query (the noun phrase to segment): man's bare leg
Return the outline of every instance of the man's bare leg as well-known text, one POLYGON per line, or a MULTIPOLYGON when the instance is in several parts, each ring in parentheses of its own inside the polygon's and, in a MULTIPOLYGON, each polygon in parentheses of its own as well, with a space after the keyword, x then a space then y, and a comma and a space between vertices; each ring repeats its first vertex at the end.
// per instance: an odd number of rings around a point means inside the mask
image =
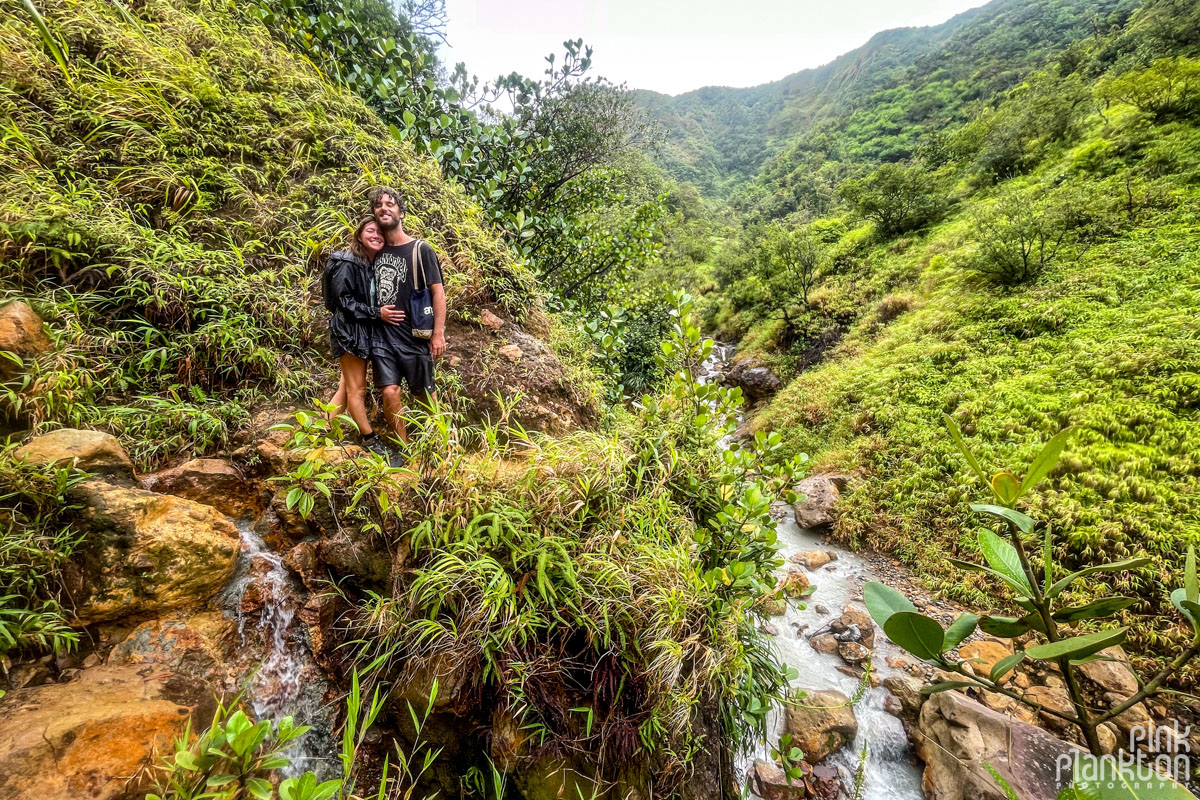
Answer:
POLYGON ((404 408, 402 392, 400 385, 389 385, 382 388, 382 394, 385 417, 389 426, 396 435, 404 444, 408 444, 408 435, 404 418, 404 408))

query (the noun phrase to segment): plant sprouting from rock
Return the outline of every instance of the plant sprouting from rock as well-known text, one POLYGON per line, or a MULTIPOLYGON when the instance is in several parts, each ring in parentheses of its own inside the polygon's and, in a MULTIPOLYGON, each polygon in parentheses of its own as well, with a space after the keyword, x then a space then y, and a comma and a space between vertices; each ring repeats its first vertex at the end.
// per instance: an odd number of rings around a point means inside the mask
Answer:
POLYGON ((1171 593, 1171 599, 1193 631, 1191 644, 1162 668, 1134 694, 1104 708, 1095 708, 1084 695, 1080 680, 1081 666, 1109 658, 1101 651, 1123 643, 1127 628, 1112 623, 1113 618, 1136 600, 1111 594, 1083 605, 1069 605, 1065 593, 1075 583, 1090 576, 1134 570, 1151 563, 1148 557, 1097 563, 1067 574, 1055 559, 1051 530, 1015 508, 1019 501, 1053 470, 1070 437, 1070 428, 1049 439, 1022 477, 1000 469, 990 477, 967 447, 953 418, 945 417, 949 432, 975 475, 990 488, 993 502, 971 506, 972 510, 991 518, 999 532, 980 527, 976 538, 985 563, 951 560, 959 568, 985 573, 1012 591, 1020 616, 961 614, 946 630, 933 618, 920 613, 901 593, 875 581, 866 585, 863 598, 872 616, 891 640, 918 658, 953 674, 959 679, 934 685, 932 692, 971 687, 1002 695, 1075 726, 1092 754, 1103 755, 1099 728, 1140 703, 1166 690, 1165 683, 1200 653, 1200 600, 1194 550, 1189 546, 1183 570, 1185 585, 1171 593), (1060 672, 1070 698, 1070 711, 1052 709, 1006 684, 1007 677, 1025 660, 1060 672), (1014 640, 1020 647, 982 674, 950 653, 978 628, 991 636, 1014 640), (1070 629, 1082 623, 1097 629, 1075 635, 1070 629))

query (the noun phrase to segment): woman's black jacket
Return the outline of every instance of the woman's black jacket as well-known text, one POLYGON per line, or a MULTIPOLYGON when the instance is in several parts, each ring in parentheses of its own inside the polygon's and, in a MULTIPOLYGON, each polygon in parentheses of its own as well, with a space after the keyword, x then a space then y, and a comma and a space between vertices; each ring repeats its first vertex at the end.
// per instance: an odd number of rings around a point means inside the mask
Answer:
POLYGON ((346 352, 367 360, 370 356, 371 331, 379 319, 379 309, 375 304, 375 281, 374 270, 368 262, 349 251, 343 250, 332 254, 326 267, 326 287, 329 292, 331 348, 336 359, 346 352))

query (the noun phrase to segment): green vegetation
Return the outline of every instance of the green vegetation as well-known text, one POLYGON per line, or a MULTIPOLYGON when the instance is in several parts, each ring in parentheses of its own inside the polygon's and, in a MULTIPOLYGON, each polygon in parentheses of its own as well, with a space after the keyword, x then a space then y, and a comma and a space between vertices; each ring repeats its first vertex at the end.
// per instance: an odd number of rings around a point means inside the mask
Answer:
POLYGON ((0 102, 5 133, 0 140, 0 292, 26 296, 49 324, 56 350, 36 363, 24 384, 15 386, 21 412, 33 423, 106 428, 118 435, 143 467, 166 455, 224 447, 255 405, 307 399, 331 383, 319 306, 309 299, 320 256, 340 244, 371 183, 402 184, 410 196, 409 226, 454 263, 448 270, 452 313, 466 315, 482 301, 499 303, 520 319, 537 305, 532 277, 489 232, 477 207, 442 181, 435 167, 392 138, 378 118, 350 93, 332 86, 315 70, 273 42, 265 29, 242 13, 204 1, 184 10, 164 1, 143 4, 135 18, 115 3, 66 0, 43 7, 49 29, 68 59, 65 72, 47 52, 29 16, 8 15, 0 32, 0 55, 5 63, 0 102))
POLYGON ((1149 564, 1149 558, 1099 562, 1060 578, 1048 525, 1035 533, 1035 520, 1015 509, 1016 503, 1057 466, 1072 431, 1064 431, 1047 442, 1022 477, 1001 470, 988 478, 987 469, 965 445, 956 423, 947 416, 949 431, 974 475, 990 487, 993 504, 971 505, 972 511, 990 516, 1001 527, 1002 535, 981 527, 976 538, 986 566, 966 561, 953 561, 958 568, 983 573, 1007 586, 1014 594, 1014 602, 1025 614, 1015 617, 963 613, 946 630, 935 620, 918 612, 903 594, 883 584, 871 581, 864 589, 864 603, 889 638, 911 654, 961 678, 934 685, 933 692, 973 686, 1005 696, 1059 718, 1075 727, 1094 756, 1105 755, 1099 734, 1100 726, 1164 690, 1164 683, 1200 654, 1200 601, 1194 548, 1188 547, 1182 586, 1171 593, 1169 598, 1192 629, 1191 643, 1132 695, 1104 708, 1095 708, 1082 693, 1079 666, 1109 657, 1101 652, 1124 642, 1128 628, 1112 626, 1084 633, 1067 632, 1080 624, 1110 619, 1136 602, 1135 598, 1109 594, 1084 605, 1065 605, 1065 592, 1078 581, 1096 574, 1122 572, 1149 564), (1007 675, 1025 660, 1052 662, 1064 678, 1070 697, 1071 713, 1045 708, 1036 700, 1002 685, 1007 675), (978 628, 1000 638, 1017 639, 1033 632, 1037 636, 995 664, 986 676, 948 654, 978 628))
POLYGON ((769 505, 796 481, 799 462, 779 457, 781 438, 763 436, 722 456, 714 445, 731 428, 741 392, 695 381, 690 373, 713 347, 688 320, 685 297, 662 357, 677 369, 664 394, 642 398, 643 412, 603 433, 581 432, 555 439, 524 432, 504 418, 476 427, 452 425, 450 414, 425 417, 405 469, 333 457, 342 422, 302 412, 293 433, 294 445, 306 451, 304 465, 288 479, 288 502, 307 516, 336 512, 338 519, 391 541, 404 541, 411 561, 401 580, 390 587, 342 586, 343 598, 353 606, 349 636, 355 665, 374 685, 405 686, 421 674, 478 676, 483 683, 483 715, 504 714, 520 734, 516 758, 530 760, 545 752, 577 753, 569 767, 592 782, 647 780, 660 791, 676 789, 697 758, 762 737, 767 710, 786 690, 786 676, 757 627, 762 600, 773 592, 779 559, 769 505), (625 770, 638 752, 653 760, 659 775, 631 777, 625 770), (717 708, 722 723, 715 740, 705 717, 717 708))
POLYGON ((64 569, 79 541, 80 534, 70 523, 74 509, 66 496, 87 475, 69 467, 49 469, 29 465, 13 457, 12 446, 0 450, 0 518, 0 656, 51 651, 57 654, 74 649, 80 635, 68 626, 63 610, 70 600, 64 586, 64 569))
MULTIPOLYGON (((831 64, 788 104, 808 104, 813 113, 769 130, 788 140, 751 180, 734 180, 723 194, 741 214, 741 232, 714 231, 705 258, 679 258, 706 325, 725 341, 739 341, 739 356, 764 363, 791 382, 752 423, 753 429, 781 433, 787 452, 812 454, 817 468, 853 474, 834 533, 845 542, 890 551, 916 566, 932 587, 974 604, 994 604, 990 586, 947 568, 946 556, 973 557, 979 550, 963 505, 971 484, 940 424, 944 412, 956 419, 982 457, 999 464, 1031 459, 1040 443, 1068 425, 1078 431, 1060 466, 1026 500, 1027 512, 1050 525, 1055 556, 1068 570, 1109 559, 1151 558, 1150 564, 1112 578, 1114 589, 1136 599, 1122 619, 1170 612, 1161 587, 1179 582, 1179 553, 1200 542, 1200 508, 1197 504, 1197 348, 1200 139, 1196 77, 1200 18, 1189 4, 1150 0, 1144 3, 995 2, 934 29, 894 33, 912 49, 891 51, 892 67, 850 76, 831 64), (777 243, 791 236, 804 245, 804 260, 784 256, 777 243)), ((1130 641, 1144 653, 1169 655, 1187 638, 1185 631, 1133 625, 1130 641)), ((854 58, 880 58, 886 33, 854 58)), ((1098 587, 1072 586, 1073 602, 1087 603, 1098 587)))

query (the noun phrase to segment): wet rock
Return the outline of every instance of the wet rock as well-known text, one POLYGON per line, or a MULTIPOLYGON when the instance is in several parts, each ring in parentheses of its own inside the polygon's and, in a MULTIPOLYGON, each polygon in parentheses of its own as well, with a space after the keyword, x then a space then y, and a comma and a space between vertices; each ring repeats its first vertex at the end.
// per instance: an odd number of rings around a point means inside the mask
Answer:
POLYGON ((72 498, 83 505, 84 542, 73 558, 84 576, 75 609, 78 625, 131 617, 157 615, 165 611, 204 604, 212 598, 232 574, 239 546, 239 533, 230 521, 213 508, 185 499, 89 479, 74 490, 72 498))
POLYGON ((398 705, 401 713, 407 716, 406 704, 411 704, 414 709, 422 710, 427 706, 436 680, 438 687, 433 708, 437 710, 463 710, 474 671, 468 665, 454 662, 448 658, 436 656, 421 663, 412 664, 404 671, 405 679, 394 686, 391 695, 392 703, 398 705))
POLYGON ((1057 782, 1056 765, 1058 756, 1075 752, 1076 748, 1041 729, 988 709, 957 692, 950 691, 931 695, 923 705, 919 717, 919 734, 916 738, 917 753, 925 762, 922 784, 927 800, 1005 800, 1008 796, 992 778, 984 765, 989 764, 998 771, 1022 800, 1054 800, 1060 789, 1057 782))
POLYGON ((229 654, 226 643, 236 624, 220 612, 207 611, 194 614, 179 613, 146 622, 136 627, 112 649, 107 661, 108 666, 133 665, 141 666, 151 664, 165 666, 174 672, 210 684, 221 681, 229 654))
POLYGON ((801 565, 811 571, 814 571, 824 566, 830 562, 829 554, 825 551, 819 550, 797 553, 790 557, 790 561, 801 565))
POLYGON ((857 737, 858 723, 848 697, 838 690, 821 690, 810 692, 802 698, 789 702, 785 710, 785 730, 793 736, 794 743, 803 751, 808 762, 815 764, 843 747, 857 737))
POLYGON ((865 646, 858 642, 848 641, 846 642, 840 642, 838 646, 838 652, 843 660, 852 665, 858 665, 870 658, 870 652, 865 646))
POLYGON ((873 621, 867 612, 847 604, 843 609, 840 617, 831 624, 831 629, 837 630, 835 626, 841 626, 845 631, 852 628, 858 632, 857 641, 861 641, 863 645, 869 649, 873 649, 875 644, 875 627, 873 621))
POLYGON ((905 712, 903 705, 899 699, 890 693, 884 699, 883 707, 885 711, 893 716, 900 718, 904 718, 905 712))
POLYGON ((509 344, 503 346, 498 349, 498 354, 514 362, 518 361, 525 355, 519 346, 514 344, 509 344))
POLYGON ((1113 693, 1126 699, 1137 693, 1139 686, 1135 675, 1129 664, 1128 657, 1119 645, 1102 650, 1099 654, 1106 659, 1085 664, 1080 667, 1083 676, 1104 691, 1113 693))
POLYGON ((800 800, 808 794, 802 781, 791 782, 781 767, 775 763, 763 760, 756 760, 750 771, 750 782, 755 794, 764 800, 800 800))
POLYGON ((762 623, 759 628, 762 633, 771 636, 778 636, 780 632, 777 626, 770 623, 762 623))
POLYGON ((816 604, 814 608, 815 612, 822 615, 827 615, 830 613, 829 608, 821 604, 816 604))
POLYGON ((319 563, 315 544, 308 542, 301 542, 287 552, 283 562, 284 566, 293 573, 299 576, 305 587, 310 591, 314 592, 321 588, 322 577, 319 570, 319 563))
POLYGON ((116 438, 109 434, 97 431, 73 429, 58 429, 33 439, 15 452, 16 459, 43 466, 56 466, 74 463, 79 468, 98 475, 107 475, 119 480, 132 480, 134 469, 131 460, 116 438))
POLYGON ((784 596, 795 599, 801 598, 810 593, 811 587, 811 583, 805 574, 798 570, 791 570, 784 575, 777 587, 776 592, 784 596))
POLYGON ((0 797, 45 800, 128 800, 145 796, 146 787, 130 780, 159 753, 169 751, 172 739, 180 734, 193 710, 201 720, 211 715, 211 701, 200 707, 208 693, 203 686, 188 683, 167 672, 128 665, 84 670, 75 681, 13 691, 0 701, 0 797))
POLYGON ((813 636, 809 641, 811 646, 818 652, 828 654, 837 652, 839 643, 832 633, 826 633, 813 636))
POLYGON ((997 640, 988 639, 962 644, 958 651, 960 658, 977 674, 987 676, 998 662, 1012 654, 1011 645, 997 640))
POLYGON ((510 711, 497 707, 493 713, 491 727, 488 733, 490 759, 506 774, 526 755, 530 736, 520 721, 516 719, 510 711))
POLYGON ((759 400, 768 398, 778 392, 782 387, 782 381, 768 368, 764 366, 754 366, 736 372, 734 383, 742 389, 744 395, 751 400, 759 400))
POLYGON ((342 534, 336 534, 323 538, 316 543, 315 549, 318 562, 326 566, 338 576, 358 576, 374 582, 381 583, 387 580, 392 571, 392 560, 385 543, 376 540, 371 532, 347 527, 342 534))
POLYGON ((143 477, 143 488, 160 493, 175 495, 214 507, 219 511, 235 519, 243 519, 255 516, 262 510, 254 486, 227 460, 211 458, 194 459, 176 467, 143 477))
POLYGON ((341 614, 347 607, 344 601, 335 594, 325 593, 311 596, 297 613, 298 619, 306 626, 311 651, 317 663, 329 670, 336 661, 336 649, 340 642, 335 624, 341 614))
POLYGON ((804 495, 804 499, 794 506, 797 524, 805 528, 814 528, 833 523, 836 519, 835 506, 840 496, 840 492, 845 483, 845 477, 831 475, 815 475, 801 481, 795 488, 796 492, 804 495))
MULTIPOLYGON (((18 300, 7 303, 0 307, 0 351, 12 352, 24 360, 31 359, 52 348, 52 343, 45 331, 43 321, 27 303, 18 300)), ((6 379, 20 372, 17 365, 5 358, 0 358, 0 378, 6 379)))

